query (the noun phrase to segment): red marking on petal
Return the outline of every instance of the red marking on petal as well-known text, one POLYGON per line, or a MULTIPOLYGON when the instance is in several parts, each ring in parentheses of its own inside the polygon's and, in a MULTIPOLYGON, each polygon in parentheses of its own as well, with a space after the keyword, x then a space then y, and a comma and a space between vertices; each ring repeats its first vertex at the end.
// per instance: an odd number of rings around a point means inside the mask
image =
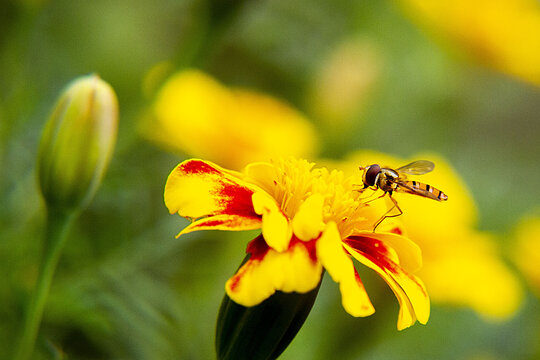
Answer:
POLYGON ((242 277, 242 275, 239 270, 231 279, 230 287, 231 291, 233 291, 234 292, 238 285, 242 277))
POLYGON ((305 247, 312 262, 316 263, 318 260, 316 253, 316 239, 311 240, 306 242, 299 239, 295 236, 293 236, 290 242, 289 249, 290 249, 294 246, 303 246, 305 247))
POLYGON ((214 227, 222 225, 226 223, 226 221, 224 220, 207 220, 200 226, 210 227, 214 227))
POLYGON ((184 174, 222 174, 219 170, 202 161, 198 160, 192 160, 183 163, 179 166, 178 166, 176 170, 184 174))
POLYGON ((253 190, 246 186, 241 184, 241 180, 215 167, 210 164, 200 160, 190 160, 179 165, 176 169, 182 176, 188 176, 207 177, 209 182, 215 185, 211 194, 219 204, 219 208, 214 212, 207 215, 224 214, 229 214, 240 215, 248 217, 261 217, 254 212, 252 201, 253 190))
POLYGON ((263 259, 270 249, 270 248, 265 241, 263 236, 261 234, 251 241, 248 245, 246 251, 246 253, 250 254, 250 260, 259 260, 263 259))
POLYGON ((215 227, 220 226, 228 223, 226 222, 228 221, 220 220, 212 220, 210 221, 206 221, 204 222, 204 226, 211 227, 215 227))
POLYGON ((261 217, 257 214, 256 214, 253 208, 252 200, 253 190, 224 179, 222 187, 218 189, 215 195, 221 200, 220 202, 223 207, 221 213, 232 214, 242 214, 248 216, 254 216, 261 217))
POLYGON ((356 270, 357 269, 354 269, 354 273, 356 282, 362 286, 363 288, 363 284, 361 280, 360 276, 356 270))
MULTIPOLYGON (((250 254, 249 258, 231 278, 228 286, 230 290, 234 292, 239 285, 244 276, 258 266, 259 263, 263 262, 267 254, 271 251, 275 252, 266 242, 262 234, 261 234, 247 244, 246 253, 250 254)), ((318 261, 316 255, 316 248, 315 246, 316 240, 312 240, 308 242, 303 241, 295 237, 293 237, 286 252, 282 253, 283 254, 289 251, 293 251, 296 246, 300 246, 305 248, 311 261, 316 264, 318 261)))
MULTIPOLYGON (((411 302, 417 297, 414 297, 414 291, 419 290, 427 301, 428 296, 424 286, 419 279, 403 270, 400 265, 395 262, 388 256, 389 252, 388 247, 378 240, 370 238, 367 236, 354 236, 343 241, 360 255, 374 264, 379 269, 374 269, 380 273, 385 273, 390 278, 385 278, 386 282, 391 285, 396 295, 400 301, 402 308, 404 305, 402 302, 404 295, 408 300, 413 309, 407 311, 417 311, 416 304, 411 302), (411 283, 415 284, 416 288, 411 288, 411 283)), ((417 306, 423 306, 421 303, 417 306)))
MULTIPOLYGON (((358 287, 364 291, 365 293, 365 288, 360 276, 355 268, 353 268, 354 270, 355 281, 356 281, 358 287)), ((366 311, 371 311, 372 307, 372 306, 368 298, 368 303, 363 303, 362 308, 363 309, 366 311)))
POLYGON ((247 244, 246 253, 250 254, 250 256, 246 263, 236 272, 230 280, 230 290, 234 292, 243 276, 250 271, 253 265, 261 261, 271 249, 266 243, 262 235, 261 234, 247 244))
POLYGON ((345 243, 360 253, 381 268, 389 270, 396 274, 396 268, 398 265, 389 258, 389 251, 386 245, 382 241, 364 236, 352 236, 344 240, 345 243))
POLYGON ((398 227, 396 227, 394 228, 389 232, 399 235, 403 235, 403 234, 402 230, 398 227))
MULTIPOLYGON (((266 242, 264 238, 261 234, 250 242, 247 247, 246 252, 250 254, 250 260, 262 260, 265 256, 271 249, 266 242)), ((310 260, 315 263, 318 261, 316 253, 316 239, 306 242, 299 239, 294 235, 291 240, 287 252, 296 246, 303 246, 307 250, 310 260)))
POLYGON ((194 228, 203 227, 207 228, 210 227, 215 227, 226 226, 232 229, 245 227, 250 228, 252 227, 252 224, 258 224, 262 221, 259 216, 251 216, 225 215, 217 215, 213 216, 199 220, 195 223, 193 225, 194 228))

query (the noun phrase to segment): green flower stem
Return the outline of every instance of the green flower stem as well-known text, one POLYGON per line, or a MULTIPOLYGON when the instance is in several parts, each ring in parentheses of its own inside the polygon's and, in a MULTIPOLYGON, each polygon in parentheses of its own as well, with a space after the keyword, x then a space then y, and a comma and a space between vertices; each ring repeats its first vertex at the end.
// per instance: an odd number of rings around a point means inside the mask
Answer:
POLYGON ((41 320, 55 270, 70 227, 76 215, 76 211, 72 210, 62 210, 54 208, 48 208, 43 256, 41 262, 37 282, 31 298, 28 304, 22 335, 14 357, 15 360, 25 360, 29 358, 33 352, 35 342, 41 320))

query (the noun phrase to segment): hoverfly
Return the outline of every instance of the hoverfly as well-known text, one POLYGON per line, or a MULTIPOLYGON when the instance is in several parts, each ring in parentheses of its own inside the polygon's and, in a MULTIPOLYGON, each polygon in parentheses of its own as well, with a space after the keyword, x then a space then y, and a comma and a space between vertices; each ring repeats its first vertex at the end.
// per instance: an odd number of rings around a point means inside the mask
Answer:
POLYGON ((445 193, 427 184, 415 181, 406 180, 406 174, 411 175, 421 175, 431 172, 435 166, 433 162, 425 160, 417 160, 396 169, 384 168, 377 164, 373 164, 366 167, 359 167, 359 169, 364 171, 362 179, 364 185, 364 189, 371 187, 375 190, 380 189, 385 193, 378 198, 388 195, 394 205, 380 218, 374 226, 373 232, 377 227, 385 218, 399 216, 403 213, 397 202, 392 196, 394 191, 407 193, 417 195, 439 201, 445 201, 449 198, 445 193), (392 215, 386 215, 396 207, 400 214, 392 215))

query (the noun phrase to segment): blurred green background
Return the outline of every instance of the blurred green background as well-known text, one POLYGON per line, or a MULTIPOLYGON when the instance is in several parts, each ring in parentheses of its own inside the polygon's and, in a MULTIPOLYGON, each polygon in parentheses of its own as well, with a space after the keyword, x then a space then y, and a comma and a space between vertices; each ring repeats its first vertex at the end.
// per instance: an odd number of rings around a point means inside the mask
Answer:
MULTIPOLYGON (((119 97, 120 123, 118 143, 111 166, 93 202, 75 223, 57 270, 38 341, 39 358, 104 359, 214 359, 213 341, 215 321, 227 278, 231 276, 244 256, 245 245, 256 233, 194 233, 177 240, 173 236, 188 222, 167 212, 161 196, 168 172, 182 159, 146 142, 137 129, 142 114, 152 100, 143 93, 143 79, 154 65, 167 60, 177 69, 188 66, 202 69, 224 83, 256 89, 281 98, 303 111, 319 129, 322 142, 321 156, 338 158, 355 149, 378 150, 406 157, 421 151, 439 152, 452 163, 469 186, 480 211, 479 229, 498 233, 502 248, 511 250, 512 231, 517 221, 540 205, 540 89, 472 62, 446 48, 417 27, 394 1, 255 0, 250 2, 232 1, 72 1, 23 0, 2 2, 0 16, 0 269, 0 358, 7 358, 20 327, 24 307, 35 278, 41 245, 44 210, 35 181, 35 161, 41 130, 60 91, 74 77, 95 72, 112 85, 119 97), (314 108, 311 97, 314 79, 333 52, 349 39, 358 39, 371 50, 376 74, 362 101, 362 106, 340 123, 324 120, 314 108)), ((303 329, 281 358, 287 359, 535 359, 540 353, 540 303, 530 294, 515 317, 503 323, 489 323, 470 310, 434 305, 429 323, 398 332, 394 329, 399 305, 386 285, 367 271, 361 272, 377 312, 369 318, 354 319, 341 308, 338 286, 326 278, 316 304, 303 329)))

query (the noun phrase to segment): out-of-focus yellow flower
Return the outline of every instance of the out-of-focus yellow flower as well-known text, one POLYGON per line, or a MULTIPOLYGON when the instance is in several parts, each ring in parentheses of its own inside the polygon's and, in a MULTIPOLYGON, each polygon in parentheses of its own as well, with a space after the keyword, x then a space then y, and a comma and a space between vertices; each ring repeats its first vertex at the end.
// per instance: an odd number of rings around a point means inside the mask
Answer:
POLYGON ((352 38, 340 44, 323 63, 315 77, 313 87, 311 91, 309 101, 314 113, 322 120, 332 127, 342 129, 344 122, 349 120, 361 110, 374 84, 379 77, 381 65, 381 56, 375 44, 366 38, 352 38))
POLYGON ((425 0, 400 0, 411 17, 423 24, 442 38, 455 43, 478 61, 498 70, 523 79, 540 86, 540 3, 536 0, 479 0, 475 1, 459 0, 443 0, 439 1, 425 0))
POLYGON ((173 151, 211 160, 233 169, 239 169, 250 162, 285 156, 311 157, 317 150, 317 141, 314 127, 301 113, 284 103, 267 95, 242 89, 229 89, 208 75, 196 70, 186 70, 175 74, 169 78, 158 93, 149 115, 143 125, 143 134, 151 139, 173 151))
POLYGON ((377 272, 390 286, 400 303, 398 329, 405 329, 417 321, 426 324, 430 313, 429 299, 421 280, 412 274, 421 267, 421 254, 416 244, 402 234, 402 229, 393 228, 386 232, 374 233, 372 229, 377 215, 373 207, 361 201, 360 192, 353 190, 353 178, 344 178, 343 172, 335 171, 330 172, 325 168, 313 169, 314 163, 292 159, 268 163, 253 163, 248 165, 243 173, 226 170, 208 161, 188 160, 178 165, 169 175, 165 188, 165 202, 171 214, 175 213, 195 220, 178 235, 200 230, 237 230, 261 229, 263 233, 248 244, 247 251, 251 256, 226 283, 227 295, 238 304, 248 307, 256 305, 273 295, 276 291, 306 293, 312 290, 319 284, 324 267, 332 278, 339 283, 343 307, 352 316, 367 316, 375 312, 352 261, 351 257, 377 272))
POLYGON ((527 280, 530 286, 540 298, 540 216, 532 216, 524 219, 518 224, 516 234, 516 240, 514 256, 514 260, 520 270, 527 280))
MULTIPOLYGON (((421 154, 412 160, 424 159, 433 161, 436 165, 435 170, 428 174, 411 178, 435 187, 445 192, 449 197, 448 201, 442 203, 406 193, 393 193, 404 214, 396 219, 403 222, 407 236, 414 240, 422 249, 424 264, 419 274, 425 282, 430 295, 434 302, 444 303, 470 307, 483 316, 494 319, 501 319, 512 315, 517 309, 522 299, 522 289, 517 279, 500 257, 493 235, 475 230, 477 211, 471 195, 464 183, 444 159, 439 156, 427 154, 421 154)), ((365 151, 352 154, 347 160, 347 165, 341 167, 349 174, 360 173, 358 166, 367 166, 375 163, 395 169, 406 164, 411 160, 395 158, 385 154, 365 151)), ((386 197, 375 201, 390 201, 386 197)))

